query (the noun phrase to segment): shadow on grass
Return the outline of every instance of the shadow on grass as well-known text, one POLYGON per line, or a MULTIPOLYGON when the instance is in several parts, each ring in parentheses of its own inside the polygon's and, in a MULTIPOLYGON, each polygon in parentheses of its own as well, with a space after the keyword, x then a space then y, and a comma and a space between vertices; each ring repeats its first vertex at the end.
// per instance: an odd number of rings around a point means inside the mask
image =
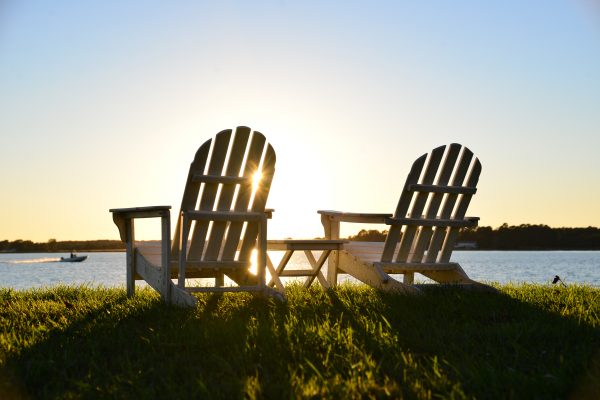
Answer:
POLYGON ((446 363, 451 373, 462 384, 466 394, 480 398, 600 398, 600 335, 598 315, 598 294, 577 299, 573 294, 559 288, 534 286, 519 288, 513 294, 500 291, 495 294, 465 290, 449 286, 432 285, 425 289, 425 295, 416 297, 395 296, 383 293, 378 294, 384 307, 381 311, 397 333, 401 347, 414 349, 418 353, 436 356, 446 363), (584 306, 580 300, 585 300, 593 322, 585 321, 585 312, 577 309, 584 306))
POLYGON ((103 397, 108 398, 186 398, 212 394, 227 398, 238 397, 244 391, 245 365, 245 348, 248 344, 247 327, 254 310, 261 307, 252 299, 246 299, 233 307, 227 307, 226 316, 219 314, 224 302, 220 295, 205 296, 203 305, 195 310, 165 306, 156 296, 145 294, 143 301, 129 301, 123 296, 118 300, 93 309, 73 321, 63 330, 54 330, 43 341, 22 350, 18 356, 8 357, 5 370, 13 380, 11 393, 33 398, 103 397))
POLYGON ((593 398, 600 389, 590 366, 600 347, 599 329, 574 317, 564 317, 552 309, 561 300, 521 300, 503 293, 481 293, 438 287, 416 297, 385 294, 369 289, 352 286, 329 291, 290 289, 288 302, 283 303, 244 294, 202 295, 196 309, 181 309, 164 305, 155 295, 145 292, 129 300, 122 295, 72 317, 63 329, 53 329, 40 341, 7 356, 5 370, 12 382, 12 394, 34 398, 227 398, 260 397, 266 398, 363 396, 425 398, 437 395, 442 397, 513 398, 566 398, 572 396, 593 398))

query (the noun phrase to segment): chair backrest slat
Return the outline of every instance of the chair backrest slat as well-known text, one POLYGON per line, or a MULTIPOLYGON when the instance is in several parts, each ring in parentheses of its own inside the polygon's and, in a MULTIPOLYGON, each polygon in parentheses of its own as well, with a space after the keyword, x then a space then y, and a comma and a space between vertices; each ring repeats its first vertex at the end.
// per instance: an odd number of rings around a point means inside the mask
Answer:
POLYGON ((464 217, 471 198, 476 191, 476 186, 482 166, 476 158, 473 162, 473 153, 468 149, 458 144, 435 148, 429 155, 425 154, 414 162, 403 189, 394 216, 395 222, 390 228, 381 259, 382 263, 393 261, 399 263, 448 262, 460 227, 464 225, 464 217))
MULTIPOLYGON (((417 184, 427 157, 426 153, 420 157, 414 162, 408 175, 399 200, 394 216, 406 216, 409 207, 413 196, 408 194, 408 189, 411 184, 417 184)), ((391 262, 401 235, 401 226, 394 225, 390 227, 386 240, 382 256, 382 262, 391 262)))
MULTIPOLYGON (((180 210, 190 210, 195 208, 201 189, 201 183, 193 178, 195 174, 202 173, 203 175, 207 163, 211 145, 211 141, 209 140, 200 147, 196 153, 194 159, 191 163, 182 199, 180 210)), ((172 243, 171 259, 176 261, 179 257, 179 248, 181 237, 182 228, 181 225, 181 219, 177 217, 177 222, 172 243)))
MULTIPOLYGON (((237 127, 232 145, 227 167, 224 175, 239 177, 240 171, 251 130, 247 127, 237 127)), ((217 260, 227 225, 227 222, 219 221, 213 223, 209 240, 207 244, 206 253, 204 259, 208 261, 217 260)), ((227 211, 232 209, 232 202, 237 184, 223 184, 221 190, 216 209, 219 211, 227 211)), ((226 258, 234 259, 235 253, 226 255, 226 258)), ((245 182, 251 182, 248 178, 245 182)), ((250 186, 246 183, 242 186, 250 186)))
MULTIPOLYGON (((246 261, 250 260, 251 250, 255 247, 257 234, 257 223, 253 223, 231 222, 226 235, 223 253, 223 258, 227 257, 231 258, 239 247, 238 261, 246 261), (241 250, 245 244, 246 232, 254 227, 252 231, 254 234, 252 243, 249 249, 245 251, 241 250)), ((268 151, 274 152, 271 145, 267 143, 265 137, 260 133, 255 131, 252 136, 247 154, 245 165, 243 167, 243 176, 247 178, 252 179, 261 166, 261 159, 266 147, 268 151)), ((262 208, 256 207, 254 202, 250 210, 250 204, 253 190, 259 191, 259 188, 255 188, 251 186, 246 189, 240 190, 234 204, 234 211, 264 211, 264 203, 262 208)), ((274 163, 270 167, 272 171, 265 171, 264 166, 261 172, 262 174, 259 186, 266 185, 269 189, 274 172, 274 163)))
MULTIPOLYGON (((459 161, 458 161, 455 174, 451 183, 452 186, 467 187, 467 185, 464 185, 464 180, 471 164, 473 158, 473 154, 468 148, 464 147, 459 161)), ((439 252, 444 242, 449 231, 447 228, 440 228, 442 227, 436 229, 429 246, 425 260, 425 262, 434 262, 437 260, 439 252)), ((459 195, 458 193, 451 193, 446 196, 444 204, 438 218, 445 219, 449 219, 454 208, 459 195)))
MULTIPOLYGON (((457 144, 451 144, 448 148, 435 186, 443 187, 447 185, 454 170, 455 164, 459 154, 461 146, 457 144)), ((425 250, 429 244, 434 229, 430 226, 422 226, 419 230, 417 239, 414 244, 412 254, 408 261, 411 262, 422 262, 423 257, 425 250)), ((429 202, 427 210, 425 214, 425 219, 432 219, 436 217, 444 196, 443 192, 434 191, 429 194, 429 202)))
MULTIPOLYGON (((225 130, 216 135, 208 164, 208 170, 205 172, 210 175, 222 175, 223 167, 230 141, 232 132, 231 130, 225 130)), ((202 260, 206 241, 210 225, 210 221, 202 220, 197 220, 195 224, 191 237, 188 258, 190 260, 202 260)), ((214 209, 219 184, 212 182, 203 183, 203 187, 199 201, 198 210, 206 211, 210 211, 214 209)))
MULTIPOLYGON (((449 261, 457 237, 459 232, 459 228, 448 228, 446 237, 438 259, 439 262, 445 262, 449 261)), ((466 211, 473 195, 460 195, 455 213, 452 216, 453 219, 462 219, 465 217, 466 211)), ((481 163, 476 159, 470 171, 467 179, 466 186, 471 187, 476 187, 481 170, 481 163)))
MULTIPOLYGON (((275 157, 273 149, 262 134, 247 127, 238 127, 233 135, 232 130, 224 130, 200 147, 190 168, 182 202, 181 211, 186 212, 197 210, 204 211, 230 211, 245 212, 249 211, 263 212, 274 171, 275 157), (263 161, 263 173, 258 190, 254 196, 253 177, 261 165, 261 160, 265 151, 269 156, 269 162, 263 161)), ((187 259, 192 263, 205 263, 223 265, 250 261, 250 254, 256 243, 257 223, 215 221, 199 219, 195 221, 193 228, 189 235, 189 249, 187 259), (245 241, 252 244, 246 251, 247 256, 235 258, 238 249, 244 246, 245 241), (255 227, 252 231, 248 232, 250 225, 255 227)), ((172 256, 177 258, 182 229, 179 218, 172 245, 172 256)))
MULTIPOLYGON (((440 146, 432 151, 428 159, 422 179, 420 183, 427 184, 432 184, 437 174, 440 163, 444 154, 445 146, 440 146)), ((413 248, 415 235, 420 228, 416 226, 407 226, 400 240, 400 247, 395 260, 397 262, 407 262, 410 253, 413 248)), ((395 217, 407 217, 417 218, 421 216, 429 195, 428 193, 420 192, 412 192, 407 190, 401 194, 411 197, 415 196, 411 207, 405 215, 394 214, 395 217)))
MULTIPOLYGON (((273 149, 270 145, 266 148, 264 159, 262 163, 261 170, 262 177, 257 187, 252 204, 251 210, 256 212, 259 211, 264 211, 275 169, 276 156, 273 149)), ((240 250, 240 259, 247 259, 251 256, 251 251, 256 245, 258 229, 258 223, 251 224, 247 224, 247 229, 246 229, 240 250)))

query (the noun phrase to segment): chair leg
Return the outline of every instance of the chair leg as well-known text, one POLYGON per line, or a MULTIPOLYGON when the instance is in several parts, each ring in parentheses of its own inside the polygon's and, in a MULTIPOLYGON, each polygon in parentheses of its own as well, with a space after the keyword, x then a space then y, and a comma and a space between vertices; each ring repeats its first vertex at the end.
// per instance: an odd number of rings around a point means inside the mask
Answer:
MULTIPOLYGON (((325 235, 325 239, 339 239, 340 229, 340 221, 325 215, 321 215, 321 222, 323 226, 325 235)), ((330 287, 335 287, 337 284, 337 280, 339 260, 339 251, 335 250, 329 258, 328 263, 327 276, 327 280, 330 287)))
POLYGON ((126 284, 127 296, 132 297, 135 292, 135 249, 134 242, 135 238, 134 229, 134 224, 133 219, 127 219, 125 223, 126 229, 126 284))

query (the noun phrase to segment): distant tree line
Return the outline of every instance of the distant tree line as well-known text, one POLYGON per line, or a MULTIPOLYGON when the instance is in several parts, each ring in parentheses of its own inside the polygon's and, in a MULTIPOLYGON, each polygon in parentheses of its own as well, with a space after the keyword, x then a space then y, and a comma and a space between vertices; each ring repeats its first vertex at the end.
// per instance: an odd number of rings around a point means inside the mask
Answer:
POLYGON ((20 240, 10 241, 6 240, 0 241, 0 252, 44 252, 97 251, 120 250, 125 248, 123 243, 119 240, 102 240, 80 241, 58 241, 55 239, 50 239, 46 242, 35 243, 29 240, 20 240))
MULTIPOLYGON (((581 228, 552 228, 546 225, 539 225, 523 224, 516 226, 503 225, 497 228, 486 226, 462 229, 459 234, 457 242, 475 242, 478 249, 485 250, 600 250, 600 228, 593 227, 581 228)), ((63 241, 51 239, 44 243, 36 243, 28 240, 0 241, 0 252, 67 252, 124 250, 124 243, 119 240, 63 241)), ((355 235, 347 237, 350 241, 385 241, 388 231, 368 230, 361 230, 355 235)))
MULTIPOLYGON (((539 225, 523 224, 516 226, 503 225, 497 228, 486 226, 462 229, 459 234, 457 242, 475 242, 480 250, 600 250, 600 228, 593 227, 581 228, 552 228, 546 225, 539 225)), ((384 241, 388 231, 362 230, 355 235, 348 238, 349 240, 362 241, 384 241)))

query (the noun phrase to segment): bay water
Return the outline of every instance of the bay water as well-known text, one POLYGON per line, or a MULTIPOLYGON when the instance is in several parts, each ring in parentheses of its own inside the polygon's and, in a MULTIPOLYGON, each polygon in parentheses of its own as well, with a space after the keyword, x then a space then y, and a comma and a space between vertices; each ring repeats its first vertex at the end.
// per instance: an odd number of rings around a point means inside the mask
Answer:
MULTIPOLYGON (((522 282, 544 284, 550 283, 557 274, 565 284, 587 284, 600 287, 600 251, 454 251, 452 257, 452 261, 458 262, 472 279, 483 282, 522 282)), ((77 254, 89 256, 87 260, 79 263, 59 262, 61 256, 68 256, 68 254, 47 253, 0 253, 0 287, 18 289, 49 287, 60 284, 117 287, 125 287, 125 252, 93 252, 77 254)), ((311 268, 300 251, 295 254, 286 269, 311 268)), ((275 266, 282 253, 274 251, 271 255, 275 266)))

